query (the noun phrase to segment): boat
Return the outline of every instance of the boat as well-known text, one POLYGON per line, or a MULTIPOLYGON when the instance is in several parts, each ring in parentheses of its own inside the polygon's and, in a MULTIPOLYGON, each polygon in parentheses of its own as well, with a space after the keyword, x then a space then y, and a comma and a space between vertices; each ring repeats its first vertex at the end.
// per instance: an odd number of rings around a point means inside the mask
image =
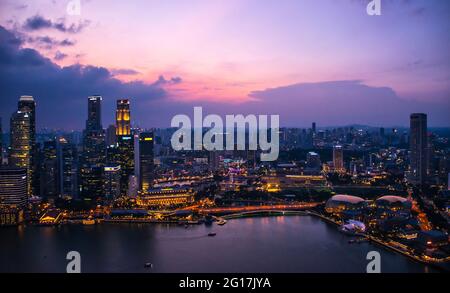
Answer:
POLYGON ((208 233, 209 238, 210 237, 212 237, 216 236, 216 233, 215 232, 212 232, 208 233))
POLYGON ((218 224, 216 225, 221 225, 221 226, 226 224, 228 222, 224 219, 222 219, 216 223, 218 224))
POLYGON ((82 219, 82 224, 85 225, 92 225, 96 224, 96 221, 93 219, 84 219, 83 221, 82 219))

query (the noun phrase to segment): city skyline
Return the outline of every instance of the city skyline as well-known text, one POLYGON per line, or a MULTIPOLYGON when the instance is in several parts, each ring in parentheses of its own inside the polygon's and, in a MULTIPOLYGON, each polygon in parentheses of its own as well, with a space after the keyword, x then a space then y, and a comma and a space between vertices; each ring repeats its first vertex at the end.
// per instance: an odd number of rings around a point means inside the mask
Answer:
MULTIPOLYGON (((202 106, 207 113, 232 114, 279 114, 281 126, 304 127, 315 121, 319 127, 355 124, 378 126, 408 126, 409 113, 422 112, 429 114, 429 127, 448 127, 450 57, 447 48, 450 42, 448 37, 450 4, 444 1, 383 1, 383 16, 371 17, 366 14, 364 1, 343 1, 339 4, 324 0, 320 6, 308 1, 287 1, 280 5, 270 1, 262 5, 252 1, 195 1, 188 4, 177 1, 166 3, 137 1, 135 5, 97 1, 82 1, 81 16, 66 15, 66 2, 42 2, 2 1, 0 37, 2 104, 3 129, 9 129, 7 118, 14 110, 15 100, 22 95, 32 95, 41 106, 37 109, 37 130, 57 125, 66 130, 81 130, 85 119, 84 102, 86 97, 95 94, 104 96, 104 113, 113 113, 116 99, 131 99, 134 124, 141 127, 168 127, 174 114, 191 114, 193 106, 202 106)), ((103 116, 104 127, 114 123, 114 114, 103 116)))

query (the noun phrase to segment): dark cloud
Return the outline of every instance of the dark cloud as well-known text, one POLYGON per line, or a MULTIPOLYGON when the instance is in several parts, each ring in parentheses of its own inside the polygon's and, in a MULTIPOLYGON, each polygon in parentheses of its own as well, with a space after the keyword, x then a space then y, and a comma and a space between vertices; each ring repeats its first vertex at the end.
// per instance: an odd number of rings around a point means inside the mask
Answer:
POLYGON ((37 37, 28 37, 27 40, 28 43, 36 44, 38 47, 48 49, 52 49, 56 47, 63 47, 74 46, 76 42, 68 39, 61 40, 57 40, 48 36, 39 36, 37 37))
POLYGON ((112 69, 111 71, 112 75, 134 75, 139 74, 139 72, 135 70, 131 69, 112 69))
POLYGON ((386 87, 375 87, 369 86, 358 80, 352 81, 336 81, 312 83, 302 83, 252 92, 250 96, 256 100, 252 104, 252 109, 257 112, 266 109, 275 114, 281 113, 281 120, 286 124, 291 126, 300 122, 306 125, 313 121, 317 122, 323 125, 340 125, 352 123, 389 126, 398 125, 407 125, 409 114, 413 112, 424 112, 429 114, 430 125, 450 126, 450 119, 447 112, 450 107, 450 101, 438 104, 419 102, 400 98, 393 89, 386 87))
MULTIPOLYGON (((38 127, 74 129, 82 129, 86 118, 87 96, 99 93, 104 97, 103 108, 104 125, 112 123, 114 116, 115 99, 120 98, 130 98, 132 103, 131 109, 134 125, 145 127, 168 127, 174 114, 192 114, 193 106, 203 106, 205 114, 280 114, 280 123, 284 126, 308 126, 313 120, 320 125, 335 125, 364 124, 376 126, 406 126, 409 122, 409 114, 418 111, 428 113, 430 126, 450 126, 448 112, 450 100, 440 103, 407 101, 401 98, 390 87, 377 87, 369 86, 360 81, 337 81, 310 83, 301 83, 250 92, 251 101, 234 104, 227 101, 213 102, 213 99, 193 102, 169 99, 168 86, 182 82, 180 77, 166 78, 162 75, 153 84, 146 84, 140 81, 124 82, 114 78, 114 72, 102 67, 76 64, 62 68, 35 50, 23 48, 21 38, 0 26, 0 114, 7 125, 11 114, 16 108, 18 97, 22 95, 34 95, 38 104, 37 121, 38 127)), ((412 66, 421 66, 422 60, 414 60, 412 66)))
POLYGON ((123 97, 132 98, 136 110, 136 114, 144 117, 153 111, 158 112, 157 108, 147 109, 143 106, 149 102, 162 100, 168 95, 165 89, 155 85, 149 85, 139 81, 131 82, 123 82, 114 78, 110 71, 103 67, 76 64, 65 67, 60 67, 34 49, 22 48, 20 39, 14 34, 0 26, 0 89, 0 97, 1 103, 0 114, 7 123, 11 114, 16 108, 18 97, 26 94, 33 95, 37 102, 37 119, 38 127, 54 127, 82 129, 86 118, 87 96, 99 92, 104 98, 104 104, 103 108, 105 120, 111 121, 113 118, 115 99, 123 97), (144 114, 138 114, 140 110, 144 114))
POLYGON ((173 77, 169 79, 167 79, 163 76, 161 74, 158 79, 153 85, 158 86, 171 85, 178 84, 182 82, 182 79, 179 77, 173 77))
POLYGON ((68 55, 63 53, 59 51, 58 50, 55 54, 54 59, 60 61, 58 60, 62 60, 65 59, 68 55))
POLYGON ((66 33, 70 33, 75 34, 81 32, 84 28, 88 26, 90 22, 87 19, 77 24, 73 24, 67 25, 64 18, 61 18, 56 21, 54 21, 45 18, 39 15, 35 15, 25 20, 23 28, 29 31, 34 31, 44 29, 54 29, 66 33))

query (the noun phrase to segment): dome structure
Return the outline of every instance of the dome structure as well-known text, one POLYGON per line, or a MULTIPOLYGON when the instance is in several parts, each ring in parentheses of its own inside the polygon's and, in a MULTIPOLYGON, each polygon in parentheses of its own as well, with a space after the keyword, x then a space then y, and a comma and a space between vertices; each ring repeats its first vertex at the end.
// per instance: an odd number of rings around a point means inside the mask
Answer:
POLYGON ((332 213, 341 213, 345 211, 355 210, 359 210, 365 207, 366 205, 366 201, 360 197, 340 194, 341 195, 335 195, 330 198, 327 202, 325 208, 327 212, 332 213))
POLYGON ((386 195, 377 199, 375 203, 377 207, 386 208, 402 208, 411 209, 412 205, 411 201, 410 201, 406 198, 398 196, 390 195, 386 195))

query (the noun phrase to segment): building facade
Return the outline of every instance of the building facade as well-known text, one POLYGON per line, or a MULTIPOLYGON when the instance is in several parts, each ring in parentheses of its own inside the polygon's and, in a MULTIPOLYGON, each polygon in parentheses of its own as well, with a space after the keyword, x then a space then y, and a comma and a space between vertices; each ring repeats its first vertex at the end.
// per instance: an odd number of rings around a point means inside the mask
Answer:
POLYGON ((425 183, 427 175, 427 145, 428 147, 427 138, 427 115, 422 113, 413 113, 410 117, 410 179, 411 183, 420 185, 425 183))
POLYGON ((153 132, 141 132, 139 138, 139 150, 140 182, 139 186, 141 191, 146 191, 152 186, 152 182, 154 178, 154 153, 153 155, 154 147, 154 136, 153 132))

